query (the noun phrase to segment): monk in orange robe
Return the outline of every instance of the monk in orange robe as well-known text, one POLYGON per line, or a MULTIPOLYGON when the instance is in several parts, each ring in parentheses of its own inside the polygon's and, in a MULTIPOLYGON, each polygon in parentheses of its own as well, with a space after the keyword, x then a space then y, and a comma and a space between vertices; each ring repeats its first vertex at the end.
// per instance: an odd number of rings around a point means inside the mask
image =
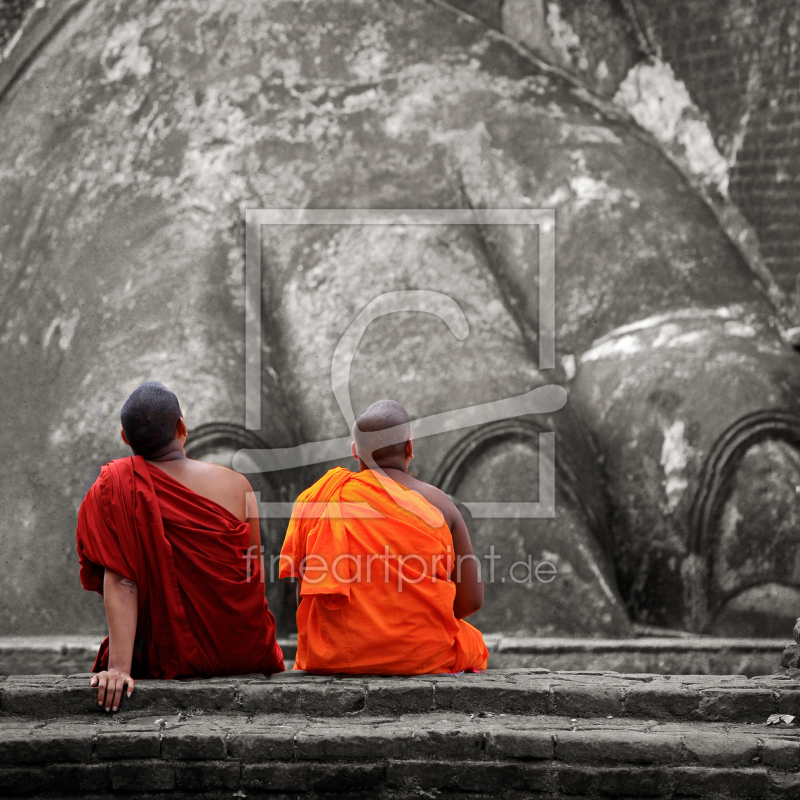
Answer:
POLYGON ((313 673, 392 674, 456 673, 486 669, 488 654, 481 633, 463 619, 482 608, 483 588, 466 525, 455 505, 442 491, 407 474, 414 451, 408 413, 398 402, 383 400, 371 405, 354 423, 352 452, 359 464, 359 473, 335 467, 297 498, 280 557, 280 577, 299 577, 298 644, 295 668, 313 673))
POLYGON ((284 671, 283 654, 275 639, 275 622, 265 599, 257 505, 247 478, 221 466, 189 459, 183 450, 187 432, 176 396, 159 383, 145 383, 133 392, 121 411, 122 437, 135 455, 108 463, 84 499, 78 514, 77 543, 83 588, 99 592, 104 598, 109 634, 100 647, 93 669, 91 685, 98 688, 97 702, 108 711, 117 711, 125 688, 130 698, 137 678, 209 677, 260 672, 266 674, 284 671))

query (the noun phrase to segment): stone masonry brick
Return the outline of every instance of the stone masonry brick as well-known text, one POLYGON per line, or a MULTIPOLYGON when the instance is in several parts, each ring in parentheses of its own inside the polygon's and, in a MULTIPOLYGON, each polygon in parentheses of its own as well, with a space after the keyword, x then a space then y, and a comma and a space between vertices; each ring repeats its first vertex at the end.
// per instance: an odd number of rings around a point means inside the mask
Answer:
POLYGON ((241 768, 239 762, 196 762, 185 764, 179 764, 175 766, 176 785, 178 789, 186 791, 205 791, 210 788, 235 789, 239 787, 241 776, 241 768))
POLYGON ((367 686, 367 695, 366 708, 368 714, 393 714, 422 713, 432 710, 434 703, 434 685, 428 681, 398 680, 371 681, 367 686))
POLYGON ((418 789, 426 790, 452 788, 456 786, 456 775, 461 766, 450 762, 408 761, 390 761, 387 767, 386 779, 389 786, 395 788, 418 789))
POLYGON ((600 773, 599 791, 603 795, 610 795, 614 797, 624 797, 628 796, 641 797, 655 797, 670 793, 670 786, 666 778, 665 770, 645 768, 616 768, 604 770, 600 773))
POLYGON ((703 767, 687 767, 670 771, 676 796, 732 795, 737 796, 762 797, 769 794, 769 780, 766 772, 754 769, 718 769, 703 767))
POLYGON ((491 758, 547 759, 552 759, 554 751, 553 734, 547 731, 533 730, 509 730, 502 732, 491 732, 486 739, 486 753, 491 758))
POLYGON ((695 734, 688 734, 683 738, 689 761, 709 766, 730 766, 737 765, 748 766, 752 765, 759 755, 758 740, 753 737, 728 735, 705 731, 695 734))
POLYGON ((384 782, 387 768, 383 764, 369 765, 335 764, 315 764, 308 767, 309 787, 316 792, 344 792, 367 789, 378 785, 384 782))
POLYGON ((546 714, 550 712, 550 689, 548 684, 533 686, 523 686, 511 684, 491 683, 482 684, 463 681, 441 682, 436 684, 434 697, 437 709, 460 711, 470 713, 485 711, 496 713, 525 714, 546 714))
POLYGON ((590 796, 598 782, 599 771, 590 767, 567 766, 559 768, 557 773, 558 785, 563 794, 590 796))
POLYGON ((206 712, 213 711, 230 711, 237 710, 236 683, 230 680, 223 681, 216 679, 203 681, 157 680, 138 680, 132 698, 123 698, 121 709, 130 711, 139 710, 154 710, 159 713, 195 709, 200 709, 206 712))
POLYGON ((100 733, 94 743, 94 755, 100 759, 117 759, 156 758, 160 757, 161 737, 160 731, 144 732, 114 732, 100 733))
POLYGON ((366 688, 356 684, 305 684, 293 685, 277 682, 273 683, 263 682, 242 685, 240 692, 243 711, 266 711, 276 713, 308 712, 318 716, 335 716, 363 710, 366 703, 366 688))
POLYGON ((63 675, 55 673, 43 673, 31 675, 17 675, 11 674, 4 676, 3 681, 0 685, 0 688, 4 687, 8 688, 14 686, 38 686, 47 687, 52 686, 65 680, 63 675))
POLYGON ((777 767, 783 769, 797 769, 800 765, 800 741, 794 741, 775 738, 777 739, 766 739, 763 746, 762 753, 762 761, 765 765, 777 767))
POLYGON ((115 764, 112 773, 112 787, 115 792, 128 792, 169 791, 175 789, 175 772, 174 765, 155 761, 136 761, 132 762, 115 764))
POLYGON ((20 731, 13 734, 5 734, 0 741, 0 764, 18 764, 48 762, 88 762, 91 758, 92 741, 88 736, 62 730, 35 732, 20 731))
POLYGON ((770 789, 774 797, 786 798, 786 800, 796 800, 800 795, 800 774, 795 773, 793 774, 774 774, 770 776, 770 789))
POLYGON ((2 691, 2 711, 6 713, 24 715, 36 718, 55 718, 69 715, 96 714, 103 713, 95 701, 95 693, 89 688, 88 681, 80 687, 72 687, 59 685, 30 685, 7 682, 2 691))
POLYGON ((290 760, 294 754, 294 730, 276 732, 265 731, 241 733, 232 733, 227 740, 228 753, 230 757, 238 759, 244 762, 256 762, 270 760, 290 760))
POLYGON ((484 735, 482 731, 465 729, 456 727, 449 729, 427 730, 420 731, 413 739, 411 750, 412 757, 425 759, 430 758, 432 753, 441 759, 449 759, 466 760, 479 758, 483 750, 484 740, 484 735))
POLYGON ((166 731, 161 741, 161 758, 168 760, 189 760, 224 759, 227 755, 227 749, 224 734, 216 731, 182 730, 178 729, 173 731, 166 731))
POLYGON ((268 791, 306 791, 308 786, 308 765, 292 763, 276 763, 272 764, 265 764, 243 765, 242 770, 242 785, 249 789, 262 789, 268 791))
POLYGON ((363 729, 355 732, 347 728, 320 728, 304 730, 297 735, 295 745, 295 757, 299 760, 323 760, 336 759, 359 760, 373 760, 377 758, 402 758, 408 756, 412 751, 413 746, 412 729, 404 730, 386 729, 380 726, 373 729, 363 729))
POLYGON ((663 682, 641 684, 625 689, 624 712, 626 716, 643 717, 654 719, 677 718, 689 718, 696 712, 701 700, 699 693, 693 690, 687 689, 679 684, 663 682))
POLYGON ((800 690, 796 689, 782 689, 778 691, 778 713, 785 714, 800 715, 800 690))
POLYGON ((555 755, 558 760, 573 762, 589 762, 598 764, 612 762, 622 762, 647 764, 680 762, 682 755, 682 745, 680 737, 675 734, 657 734, 634 731, 596 730, 594 731, 576 731, 558 732, 556 739, 555 755))
POLYGON ((488 792, 498 794, 508 790, 525 788, 525 769, 523 765, 517 764, 504 764, 485 762, 466 762, 459 765, 456 775, 458 788, 468 791, 488 792))
POLYGON ((0 767, 0 794, 5 797, 11 797, 37 794, 45 788, 46 780, 46 774, 45 769, 29 767, 14 767, 8 768, 0 767))
POLYGON ((772 692, 767 689, 707 689, 701 691, 701 699, 697 713, 700 719, 712 721, 720 720, 729 721, 756 721, 761 722, 776 710, 776 703, 772 692))
POLYGON ((553 712, 559 715, 588 717, 614 715, 619 716, 622 711, 623 691, 621 687, 601 683, 577 684, 563 682, 552 687, 553 712))
MULTIPOLYGON (((2 710, 7 713, 50 718, 70 715, 105 714, 96 702, 96 689, 91 689, 87 676, 71 677, 55 676, 54 681, 43 683, 19 680, 5 683, 2 694, 2 710)), ((203 681, 140 680, 136 682, 136 687, 132 698, 123 697, 121 711, 156 710, 160 713, 197 708, 207 711, 236 710, 236 697, 233 682, 203 681)))
POLYGON ((111 788, 111 767, 107 764, 52 764, 47 767, 46 774, 46 781, 51 791, 67 794, 75 794, 107 790, 111 788))
POLYGON ((527 765, 525 770, 526 780, 526 788, 534 792, 540 793, 547 792, 553 793, 556 789, 557 779, 557 774, 551 764, 540 763, 535 765, 527 765))

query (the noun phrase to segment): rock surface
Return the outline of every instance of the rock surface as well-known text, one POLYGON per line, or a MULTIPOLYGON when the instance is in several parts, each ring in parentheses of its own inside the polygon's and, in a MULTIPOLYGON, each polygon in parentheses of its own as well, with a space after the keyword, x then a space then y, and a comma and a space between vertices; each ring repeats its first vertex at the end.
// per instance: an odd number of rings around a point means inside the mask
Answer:
MULTIPOLYGON (((554 520, 477 522, 474 535, 482 556, 495 542, 506 563, 521 556, 556 564, 560 578, 551 583, 493 584, 481 624, 487 630, 624 636, 630 609, 638 619, 702 629, 749 581, 799 580, 793 565, 777 565, 794 534, 729 525, 732 543, 752 537, 776 555, 766 567, 732 565, 733 580, 715 584, 717 513, 728 497, 709 491, 708 537, 693 531, 690 511, 705 457, 741 416, 769 407, 795 409, 800 368, 774 332, 772 310, 713 216, 653 144, 629 123, 604 115, 584 90, 544 73, 508 44, 432 3, 277 2, 267 7, 237 1, 202 8, 171 0, 110 5, 90 0, 59 28, 1 98, 0 365, 4 375, 0 543, 5 574, 0 601, 8 632, 94 631, 102 627, 102 606, 79 590, 72 534, 77 506, 101 463, 126 453, 118 436, 118 408, 141 380, 158 378, 179 393, 190 429, 216 422, 244 429, 244 213, 247 208, 447 208, 473 206, 556 208, 558 368, 538 371, 538 250, 535 231, 443 228, 268 230, 263 238, 262 444, 280 448, 348 433, 330 386, 330 360, 337 341, 366 303, 382 292, 422 288, 448 293, 464 310, 471 334, 458 343, 440 321, 412 313, 374 321, 355 356, 350 390, 356 412, 387 393, 406 403, 415 417, 497 399, 578 374, 566 409, 527 421, 526 432, 494 431, 472 463, 452 466, 454 454, 483 432, 448 433, 418 443, 421 477, 435 477, 450 462, 454 493, 534 501, 538 475, 534 432, 556 430, 557 514, 554 520), (617 341, 621 326, 680 312, 677 330, 637 333, 637 352, 592 347, 600 335, 617 341)), ((264 479, 263 494, 290 501, 329 464, 264 479)), ((754 460, 782 510, 794 472, 774 479, 795 445, 778 431, 790 452, 754 460)))

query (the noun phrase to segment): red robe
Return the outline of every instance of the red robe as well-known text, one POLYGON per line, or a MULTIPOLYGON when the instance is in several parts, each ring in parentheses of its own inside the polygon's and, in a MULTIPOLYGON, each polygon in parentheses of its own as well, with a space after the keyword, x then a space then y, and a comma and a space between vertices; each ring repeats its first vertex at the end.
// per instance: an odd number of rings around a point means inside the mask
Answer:
MULTIPOLYGON (((253 673, 270 674, 284 670, 283 655, 275 637, 275 620, 267 605, 258 560, 247 556, 250 540, 250 526, 210 499, 196 493, 138 456, 115 460, 106 465, 83 501, 78 514, 77 543, 82 587, 102 594, 105 567, 135 582, 138 588, 138 617, 132 668, 133 678, 207 677, 253 673)), ((108 636, 98 651, 93 673, 108 668, 108 636)))

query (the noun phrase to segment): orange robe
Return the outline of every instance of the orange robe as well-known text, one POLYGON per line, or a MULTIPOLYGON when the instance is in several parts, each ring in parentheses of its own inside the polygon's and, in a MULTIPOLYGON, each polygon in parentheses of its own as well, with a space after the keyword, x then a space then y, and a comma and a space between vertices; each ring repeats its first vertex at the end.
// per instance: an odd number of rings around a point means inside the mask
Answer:
MULTIPOLYGON (((138 588, 138 615, 131 675, 136 678, 208 677, 259 672, 266 674, 284 671, 282 652, 275 639, 275 621, 267 605, 258 559, 249 559, 250 527, 214 501, 198 494, 138 456, 114 460, 104 467, 79 509, 77 539, 82 587, 103 594, 104 569, 110 569, 135 582, 138 588)), ((92 672, 108 668, 108 636, 100 647, 92 672)))
POLYGON ((387 674, 417 674, 485 670, 489 655, 480 632, 468 623, 455 618, 453 608, 456 586, 449 577, 455 560, 451 533, 440 512, 419 494, 395 484, 403 499, 403 507, 388 494, 373 471, 354 472, 336 467, 298 497, 281 552, 280 577, 301 577, 301 601, 297 611, 298 643, 295 669, 316 673, 387 674))

